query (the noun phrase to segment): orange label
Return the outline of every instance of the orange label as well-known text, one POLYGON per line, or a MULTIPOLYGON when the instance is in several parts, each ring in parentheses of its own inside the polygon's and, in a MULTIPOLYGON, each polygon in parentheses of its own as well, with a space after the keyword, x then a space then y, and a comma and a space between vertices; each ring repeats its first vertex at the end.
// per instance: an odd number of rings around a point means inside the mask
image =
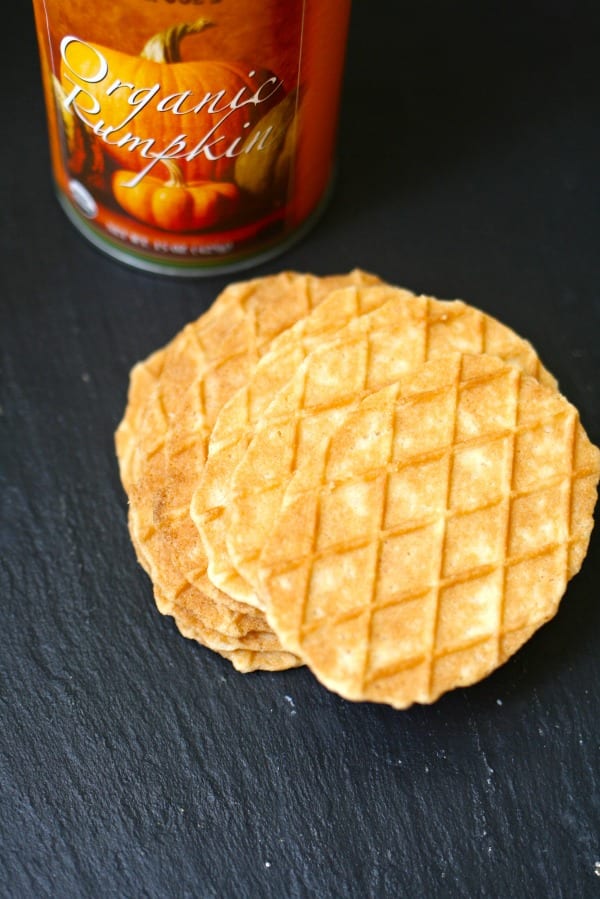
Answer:
POLYGON ((64 205, 91 238, 135 262, 197 267, 236 262, 288 239, 318 208, 330 179, 350 0, 201 0, 122 0, 117 4, 90 5, 84 0, 34 0, 47 104, 54 175, 64 205))

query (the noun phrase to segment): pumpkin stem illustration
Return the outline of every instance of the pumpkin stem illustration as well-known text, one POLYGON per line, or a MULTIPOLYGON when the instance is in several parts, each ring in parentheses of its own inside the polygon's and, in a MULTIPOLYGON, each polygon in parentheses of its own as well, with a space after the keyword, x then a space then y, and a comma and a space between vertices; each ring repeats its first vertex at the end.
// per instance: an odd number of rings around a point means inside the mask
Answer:
POLYGON ((186 36, 199 33, 215 24, 209 20, 201 18, 194 22, 176 24, 150 38, 139 55, 146 60, 162 63, 174 63, 182 61, 180 49, 181 42, 186 36))
POLYGON ((186 184, 182 171, 179 165, 172 159, 165 158, 161 160, 169 172, 169 177, 164 186, 173 187, 184 187, 186 184))

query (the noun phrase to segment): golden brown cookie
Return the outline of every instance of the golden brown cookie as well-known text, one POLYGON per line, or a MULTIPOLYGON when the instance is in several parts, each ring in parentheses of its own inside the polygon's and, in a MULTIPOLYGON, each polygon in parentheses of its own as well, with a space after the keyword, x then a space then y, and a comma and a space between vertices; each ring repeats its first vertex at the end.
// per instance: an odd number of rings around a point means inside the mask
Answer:
POLYGON ((532 633, 555 614, 569 578, 578 572, 588 547, 600 467, 600 452, 586 437, 576 409, 556 391, 495 357, 455 354, 435 358, 411 374, 366 397, 307 462, 296 490, 288 489, 285 506, 271 528, 260 560, 260 584, 269 620, 285 648, 301 656, 325 685, 350 700, 372 700, 403 708, 415 702, 430 703, 449 689, 474 683, 504 662, 532 633))

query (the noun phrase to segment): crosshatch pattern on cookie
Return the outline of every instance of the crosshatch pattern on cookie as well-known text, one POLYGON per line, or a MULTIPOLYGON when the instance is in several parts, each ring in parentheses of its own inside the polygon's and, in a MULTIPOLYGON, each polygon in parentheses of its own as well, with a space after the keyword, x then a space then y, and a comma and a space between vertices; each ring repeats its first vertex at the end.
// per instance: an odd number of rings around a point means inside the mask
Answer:
MULTIPOLYGON (((402 299, 393 315, 389 315, 387 305, 347 327, 334 342, 314 350, 300 367, 296 375, 275 397, 255 426, 253 436, 244 455, 230 474, 225 468, 220 477, 229 476, 228 502, 223 507, 228 555, 240 575, 256 590, 258 561, 272 521, 281 505, 287 485, 318 446, 365 394, 396 379, 400 374, 418 367, 428 359, 454 351, 493 354, 517 365, 553 388, 556 380, 542 365, 531 345, 508 328, 484 313, 460 301, 442 301, 422 296, 402 299)), ((429 413, 424 400, 415 412, 421 420, 430 415, 435 422, 436 410, 429 413)))
POLYGON ((598 450, 589 443, 574 407, 515 368, 488 357, 452 356, 424 366, 409 385, 394 385, 368 397, 332 438, 313 486, 290 498, 261 558, 261 578, 269 619, 286 646, 300 654, 325 684, 350 699, 369 699, 403 707, 415 702, 430 702, 450 688, 475 682, 500 664, 555 612, 567 582, 579 568, 589 541, 600 463, 598 450), (434 429, 418 428, 414 411, 423 404, 429 406, 434 429), (481 474, 489 468, 494 474, 488 479, 481 474), (299 535, 296 545, 289 535, 294 531, 299 535), (489 415, 481 405, 485 395, 489 415))

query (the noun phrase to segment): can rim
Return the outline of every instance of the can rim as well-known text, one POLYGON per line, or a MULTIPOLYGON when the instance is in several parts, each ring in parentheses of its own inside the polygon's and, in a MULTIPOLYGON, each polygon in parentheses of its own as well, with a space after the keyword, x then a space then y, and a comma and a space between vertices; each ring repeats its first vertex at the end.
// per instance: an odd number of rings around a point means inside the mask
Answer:
POLYGON ((72 202, 55 181, 55 189, 60 206, 71 223, 94 247, 122 264, 147 272, 171 277, 192 278, 208 277, 242 270, 257 266, 285 252, 292 246, 301 241, 316 224, 325 211, 332 197, 337 174, 335 166, 330 179, 319 202, 311 214, 290 232, 283 237, 276 237, 267 242, 263 249, 256 251, 249 249, 230 256, 228 261, 206 259, 175 263, 171 260, 161 261, 138 250, 127 250, 104 233, 96 229, 74 206, 72 202))

